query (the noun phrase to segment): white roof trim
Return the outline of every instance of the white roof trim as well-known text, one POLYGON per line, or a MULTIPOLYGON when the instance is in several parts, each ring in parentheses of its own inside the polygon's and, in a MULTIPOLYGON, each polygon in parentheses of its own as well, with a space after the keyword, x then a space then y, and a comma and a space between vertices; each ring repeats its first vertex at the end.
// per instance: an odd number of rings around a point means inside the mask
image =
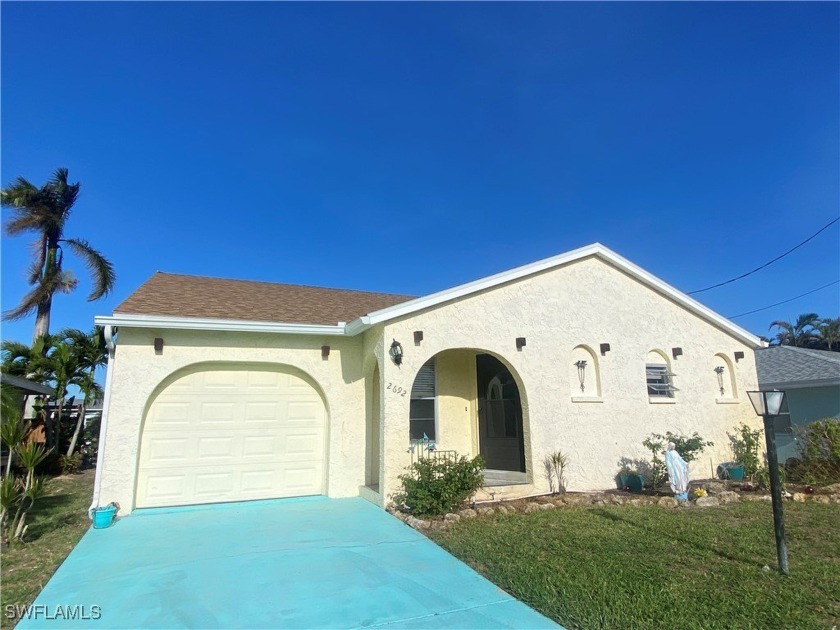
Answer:
POLYGON ((96 316, 94 321, 98 325, 122 326, 136 328, 151 328, 251 332, 315 335, 345 335, 345 325, 320 325, 220 319, 128 314, 116 313, 112 316, 96 316))
POLYGON ((754 335, 641 268, 599 243, 595 243, 572 251, 532 263, 374 312, 350 322, 346 328, 347 334, 354 335, 376 324, 397 318, 456 299, 562 265, 592 256, 598 257, 608 262, 650 288, 671 299, 699 317, 722 329, 753 348, 763 347, 767 344, 754 335))
POLYGON ((398 318, 559 266, 593 256, 606 261, 655 291, 672 300, 697 316, 718 327, 753 348, 759 348, 768 345, 757 337, 599 243, 595 243, 572 251, 545 259, 380 310, 358 318, 348 323, 340 322, 336 325, 317 325, 255 321, 126 314, 115 313, 111 316, 95 316, 95 324, 131 327, 275 333, 313 335, 356 335, 377 324, 398 318))

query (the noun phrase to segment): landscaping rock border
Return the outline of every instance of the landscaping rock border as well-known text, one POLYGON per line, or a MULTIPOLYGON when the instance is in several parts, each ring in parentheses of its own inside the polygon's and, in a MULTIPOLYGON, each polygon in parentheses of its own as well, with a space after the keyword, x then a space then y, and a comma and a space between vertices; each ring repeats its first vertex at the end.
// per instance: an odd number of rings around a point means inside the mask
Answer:
MULTIPOLYGON (((439 517, 418 518, 388 506, 388 511, 411 527, 418 530, 441 529, 463 520, 518 513, 528 514, 560 508, 570 508, 586 506, 630 506, 634 507, 653 506, 666 509, 702 509, 724 506, 742 501, 755 502, 771 502, 770 495, 757 492, 740 491, 740 484, 730 482, 700 481, 691 483, 691 489, 702 488, 708 494, 691 501, 679 501, 674 496, 649 494, 635 494, 617 491, 556 494, 477 504, 439 517)), ((812 493, 796 492, 787 496, 788 501, 800 503, 840 504, 840 484, 835 484, 812 493)))

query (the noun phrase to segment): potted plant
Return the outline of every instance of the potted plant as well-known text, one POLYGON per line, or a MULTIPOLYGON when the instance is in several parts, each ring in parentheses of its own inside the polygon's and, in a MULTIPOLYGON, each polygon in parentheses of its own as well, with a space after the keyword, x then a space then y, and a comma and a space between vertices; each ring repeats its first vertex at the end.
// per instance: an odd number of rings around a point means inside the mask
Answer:
POLYGON ((742 423, 736 430, 735 434, 729 433, 728 435, 733 456, 733 461, 721 463, 717 468, 717 473, 720 478, 736 481, 742 481, 746 478, 752 478, 760 467, 760 459, 759 454, 762 437, 762 431, 753 429, 742 423))
POLYGON ((631 492, 641 492, 644 487, 644 478, 638 469, 630 466, 625 466, 620 471, 618 476, 619 484, 619 489, 631 492))

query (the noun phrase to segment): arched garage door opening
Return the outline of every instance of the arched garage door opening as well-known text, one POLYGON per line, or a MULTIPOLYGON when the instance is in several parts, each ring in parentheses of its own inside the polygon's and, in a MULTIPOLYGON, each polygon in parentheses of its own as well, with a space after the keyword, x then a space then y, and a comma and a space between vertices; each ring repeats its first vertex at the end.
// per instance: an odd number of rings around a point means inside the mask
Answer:
POLYGON ((327 409, 317 385, 303 372, 289 366, 258 364, 204 364, 186 368, 170 376, 150 399, 143 425, 138 464, 136 506, 142 508, 316 495, 325 492, 327 409))

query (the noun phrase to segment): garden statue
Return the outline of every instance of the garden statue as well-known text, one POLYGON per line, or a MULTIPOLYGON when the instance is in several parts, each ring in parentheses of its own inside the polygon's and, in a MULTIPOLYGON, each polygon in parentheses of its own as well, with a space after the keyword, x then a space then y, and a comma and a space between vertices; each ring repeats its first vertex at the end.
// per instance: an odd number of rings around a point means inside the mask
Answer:
POLYGON ((687 492, 689 480, 688 469, 688 465, 677 451, 673 442, 669 442, 665 456, 665 461, 669 479, 670 486, 675 495, 678 500, 687 500, 688 496, 687 492))

